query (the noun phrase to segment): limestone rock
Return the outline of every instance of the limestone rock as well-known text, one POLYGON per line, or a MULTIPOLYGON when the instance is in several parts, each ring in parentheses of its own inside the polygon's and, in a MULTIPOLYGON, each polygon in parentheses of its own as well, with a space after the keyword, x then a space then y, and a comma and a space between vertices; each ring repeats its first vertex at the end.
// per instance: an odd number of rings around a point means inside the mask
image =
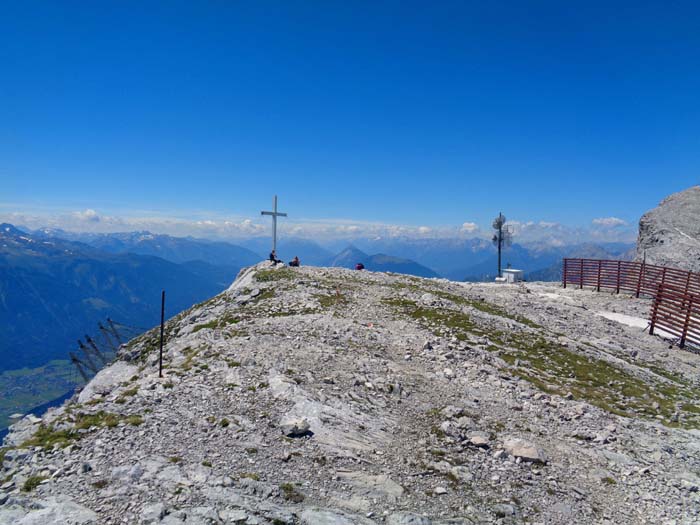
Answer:
POLYGON ((504 441, 504 448, 507 453, 517 458, 520 458, 525 461, 540 463, 546 463, 546 457, 541 448, 529 441, 518 438, 512 438, 504 441))
POLYGON ((641 262, 646 254, 646 263, 651 264, 678 268, 700 273, 700 186, 694 186, 683 191, 671 195, 663 200, 658 207, 649 211, 642 216, 639 225, 636 260, 641 262))
POLYGON ((420 515, 406 512, 400 512, 396 513, 393 513, 388 516, 386 521, 387 525, 432 525, 432 521, 428 518, 420 515))
POLYGON ((306 419, 296 418, 285 418, 280 421, 279 426, 283 434, 288 437, 300 437, 306 435, 310 429, 310 424, 306 419))

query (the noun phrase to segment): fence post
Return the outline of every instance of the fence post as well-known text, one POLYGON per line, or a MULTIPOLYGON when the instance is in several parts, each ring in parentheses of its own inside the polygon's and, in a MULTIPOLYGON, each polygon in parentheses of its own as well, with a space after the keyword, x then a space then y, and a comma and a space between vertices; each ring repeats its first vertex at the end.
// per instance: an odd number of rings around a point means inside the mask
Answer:
POLYGON ((638 282, 636 292, 636 297, 639 298, 640 294, 641 285, 643 278, 645 266, 643 262, 640 267, 638 282))
POLYGON ((680 342, 680 348, 684 348, 688 329, 689 324, 691 315, 693 300, 693 296, 686 296, 688 300, 687 312, 681 337, 680 342))
POLYGON ((597 281, 597 291, 600 292, 601 271, 602 263, 603 261, 599 259, 598 262, 597 281))
POLYGON ((564 257, 563 262, 563 287, 566 288, 567 284, 567 263, 568 259, 564 257))
POLYGON ((580 289, 584 288, 583 287, 583 283, 584 277, 583 278, 584 266, 584 260, 582 259, 580 259, 580 289))
POLYGON ((692 272, 688 272, 687 277, 685 289, 685 294, 688 294, 689 287, 691 275, 692 275, 692 272))
POLYGON ((653 304, 651 317, 650 324, 649 335, 653 335, 656 322, 657 313, 660 300, 662 286, 658 285, 653 304))
POLYGON ((159 363, 159 378, 163 377, 162 371, 163 369, 163 355, 164 333, 164 319, 165 297, 165 290, 162 290, 161 303, 161 312, 160 335, 160 340, 159 363))
POLYGON ((617 276, 616 289, 616 293, 619 294, 620 290, 621 269, 621 261, 618 261, 617 268, 617 276))

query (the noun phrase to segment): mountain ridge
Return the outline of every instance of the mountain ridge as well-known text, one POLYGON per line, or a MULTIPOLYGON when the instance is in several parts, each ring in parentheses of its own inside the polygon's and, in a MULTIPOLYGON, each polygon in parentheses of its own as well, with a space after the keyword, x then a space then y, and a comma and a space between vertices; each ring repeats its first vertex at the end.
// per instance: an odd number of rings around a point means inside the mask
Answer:
POLYGON ((666 353, 666 341, 600 316, 608 309, 639 317, 649 310, 649 301, 532 283, 518 285, 470 284, 337 268, 273 267, 266 262, 242 271, 233 284, 224 292, 167 320, 163 379, 158 377, 158 329, 152 330, 127 343, 116 360, 68 403, 38 418, 26 417, 14 425, 4 443, 0 517, 41 524, 196 523, 452 525, 456 524, 544 522, 554 524, 612 522, 621 524, 691 522, 698 507, 696 439, 700 418, 691 407, 700 394, 696 371, 700 356, 687 352, 666 353), (650 469, 650 454, 659 456, 650 469))
POLYGON ((650 264, 673 267, 700 273, 700 203, 700 186, 694 186, 687 189, 668 196, 655 208, 645 213, 641 218, 639 224, 639 233, 637 245, 636 260, 640 262, 644 261, 650 264))

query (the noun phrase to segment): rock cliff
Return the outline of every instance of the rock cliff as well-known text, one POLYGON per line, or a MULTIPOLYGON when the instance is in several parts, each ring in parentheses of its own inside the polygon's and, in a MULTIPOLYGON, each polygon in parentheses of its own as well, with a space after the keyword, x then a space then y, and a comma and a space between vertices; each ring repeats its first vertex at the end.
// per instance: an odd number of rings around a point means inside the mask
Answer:
POLYGON ((700 273, 700 186, 695 186, 685 190, 671 195, 662 201, 658 207, 644 214, 640 220, 636 259, 641 262, 646 257, 646 262, 650 264, 673 267, 700 273))
POLYGON ((158 378, 158 330, 151 330, 122 348, 119 360, 104 370, 75 398, 40 418, 27 417, 12 427, 1 454, 0 523, 39 524, 351 524, 594 523, 627 524, 697 523, 700 517, 699 355, 670 349, 667 343, 634 327, 647 313, 649 302, 535 283, 512 286, 462 283, 342 269, 272 268, 265 263, 243 271, 227 291, 167 321, 164 378, 158 378))

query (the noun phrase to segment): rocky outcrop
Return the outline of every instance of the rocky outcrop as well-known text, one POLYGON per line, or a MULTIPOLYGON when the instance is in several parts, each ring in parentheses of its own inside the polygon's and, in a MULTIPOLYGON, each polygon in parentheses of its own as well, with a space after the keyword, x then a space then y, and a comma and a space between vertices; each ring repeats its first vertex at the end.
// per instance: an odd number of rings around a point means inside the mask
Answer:
POLYGON ((0 523, 328 525, 463 525, 480 523, 685 524, 700 521, 699 384, 700 355, 669 351, 664 340, 597 314, 613 311, 635 319, 649 311, 648 301, 531 283, 514 286, 462 283, 339 269, 271 267, 266 263, 244 270, 229 290, 170 319, 165 326, 164 378, 158 378, 158 329, 145 333, 122 349, 119 360, 95 377, 81 395, 39 417, 26 417, 14 425, 0 452, 0 523))
POLYGON ((636 259, 641 262, 645 259, 648 264, 672 267, 695 272, 700 272, 700 186, 694 186, 686 190, 673 194, 662 201, 658 207, 645 213, 640 220, 636 259))

